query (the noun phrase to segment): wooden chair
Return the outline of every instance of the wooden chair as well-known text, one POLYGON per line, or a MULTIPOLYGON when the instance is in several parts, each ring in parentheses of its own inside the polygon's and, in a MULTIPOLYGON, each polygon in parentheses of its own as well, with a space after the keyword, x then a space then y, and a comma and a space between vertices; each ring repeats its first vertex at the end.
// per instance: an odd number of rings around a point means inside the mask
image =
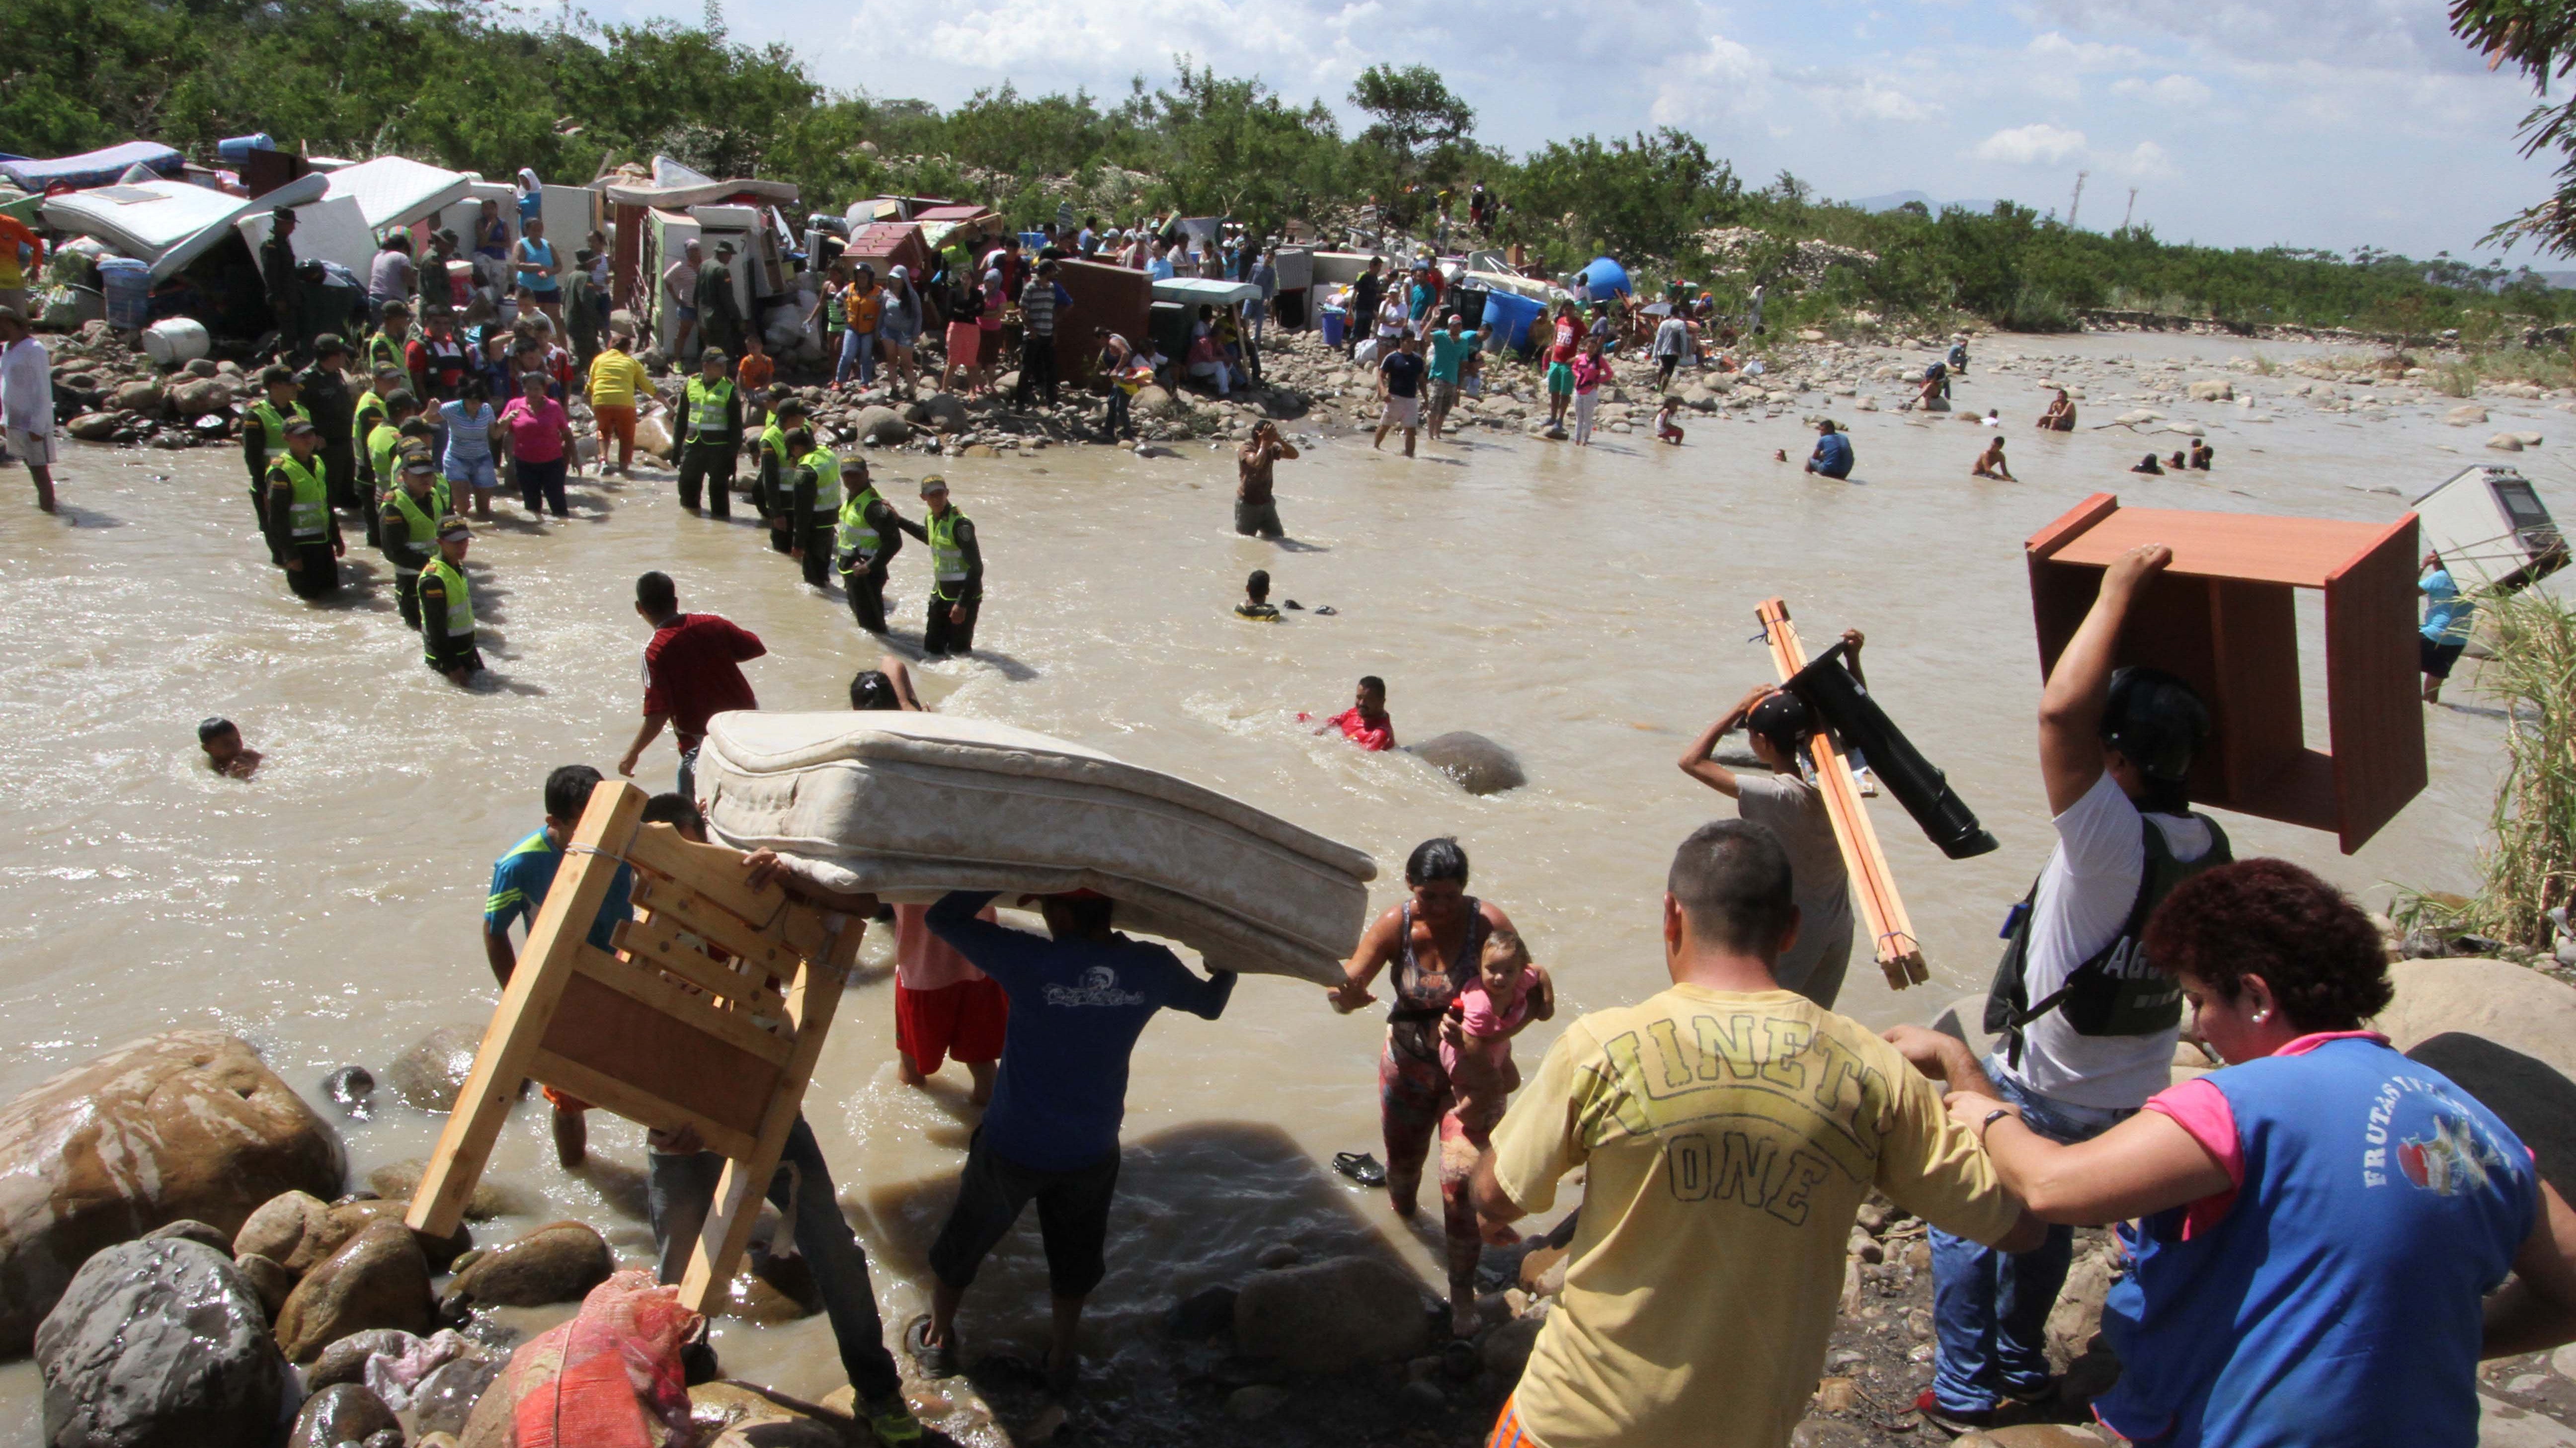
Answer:
POLYGON ((670 826, 639 824, 645 792, 618 780, 595 788, 407 1214, 409 1226, 437 1237, 453 1233, 525 1077, 657 1129, 693 1128, 705 1145, 728 1159, 682 1286, 683 1301, 703 1313, 717 1310, 742 1253, 820 1052, 865 925, 788 898, 776 885, 746 886, 740 851, 685 841, 670 826), (616 925, 614 954, 591 946, 586 938, 622 863, 633 867, 635 918, 616 925))

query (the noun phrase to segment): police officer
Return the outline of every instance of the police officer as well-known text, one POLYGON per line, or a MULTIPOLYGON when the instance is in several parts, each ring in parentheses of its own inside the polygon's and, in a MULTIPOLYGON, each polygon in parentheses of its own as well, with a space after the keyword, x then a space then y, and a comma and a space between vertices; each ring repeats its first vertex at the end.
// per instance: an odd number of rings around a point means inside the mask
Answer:
POLYGON ((883 592, 891 561, 902 545, 902 530, 906 524, 874 487, 865 458, 852 458, 845 467, 857 469, 854 477, 845 477, 845 498, 838 517, 837 565, 844 578, 845 594, 854 618, 864 631, 881 636, 887 632, 883 592))
POLYGON ((429 559, 419 578, 418 594, 425 663, 460 687, 484 666, 476 645, 476 628, 469 584, 462 570, 472 535, 469 525, 460 517, 446 521, 439 531, 437 556, 429 559))
POLYGON ((756 505, 769 526, 773 550, 792 555, 797 547, 791 493, 795 454, 789 450, 788 433, 806 425, 806 408, 802 400, 790 394, 775 404, 759 439, 759 465, 755 490, 756 505))
POLYGON ((699 512, 701 488, 710 494, 706 510, 718 519, 729 519, 732 487, 743 429, 741 399, 737 385, 726 376, 728 358, 723 351, 710 347, 701 356, 701 373, 688 382, 683 401, 684 434, 678 470, 678 487, 681 504, 692 513, 699 512))
POLYGON ((354 399, 351 412, 352 453, 354 458, 356 503, 364 517, 368 545, 378 544, 378 511, 382 505, 384 492, 394 486, 397 480, 377 469, 372 452, 375 430, 387 420, 389 396, 401 388, 405 374, 395 368, 375 371, 354 399))
POLYGON ((787 435, 787 446, 796 459, 789 510, 795 537, 791 555, 802 564, 804 580, 817 589, 828 586, 844 497, 841 460, 819 444, 811 429, 800 426, 787 435))
POLYGON ((355 486, 354 435, 354 407, 345 372, 351 354, 346 340, 336 333, 323 333, 314 339, 315 362, 298 376, 299 398, 321 439, 320 453, 333 509, 361 507, 355 486))
MULTIPOLYGON (((295 419, 311 420, 308 411, 298 400, 298 387, 294 372, 281 365, 271 365, 261 373, 265 395, 245 413, 242 435, 249 490, 263 535, 269 531, 267 504, 270 466, 287 452, 286 425, 295 419)), ((282 566, 284 559, 273 552, 272 561, 282 566)))
POLYGON ((378 529, 382 551, 395 570, 397 600, 405 623, 417 630, 422 626, 418 587, 423 573, 437 555, 443 505, 436 463, 424 447, 398 451, 387 464, 399 481, 387 492, 378 529))
POLYGON ((897 526, 928 543, 933 574, 922 646, 926 657, 971 653, 974 627, 980 605, 983 568, 979 545, 971 521, 951 504, 945 477, 934 474, 924 477, 919 486, 927 516, 919 526, 899 519, 897 526))
POLYGON ((312 421, 299 417, 284 423, 287 451, 272 461, 268 475, 268 496, 264 511, 271 554, 281 559, 293 593, 307 599, 331 595, 339 588, 338 559, 346 553, 336 516, 331 509, 326 475, 319 455, 320 437, 312 421))

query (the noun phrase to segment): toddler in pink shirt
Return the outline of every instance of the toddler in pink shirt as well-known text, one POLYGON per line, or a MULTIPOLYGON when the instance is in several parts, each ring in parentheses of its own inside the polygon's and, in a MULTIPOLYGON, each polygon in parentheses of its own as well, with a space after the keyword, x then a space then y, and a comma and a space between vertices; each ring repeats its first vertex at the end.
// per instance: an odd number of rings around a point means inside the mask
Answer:
POLYGON ((1521 1082, 1511 1054, 1511 1039, 1533 1022, 1553 1015, 1552 988, 1544 972, 1531 964, 1527 948, 1516 932, 1498 929, 1489 933, 1480 956, 1477 978, 1455 995, 1439 1038, 1440 1061, 1450 1080, 1460 1121, 1474 1133, 1488 1132, 1498 1122, 1510 1095, 1521 1082))

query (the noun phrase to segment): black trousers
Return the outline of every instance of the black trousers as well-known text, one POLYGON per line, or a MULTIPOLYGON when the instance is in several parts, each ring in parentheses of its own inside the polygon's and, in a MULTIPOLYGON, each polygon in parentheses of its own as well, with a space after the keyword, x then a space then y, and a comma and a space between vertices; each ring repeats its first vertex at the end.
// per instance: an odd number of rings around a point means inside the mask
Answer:
POLYGON ((421 617, 418 593, 420 574, 417 570, 408 570, 397 567, 395 575, 396 594, 401 615, 406 625, 416 631, 420 628, 421 617))
POLYGON ((1087 1298, 1105 1276, 1105 1241, 1121 1162, 1115 1150, 1097 1164, 1072 1171, 1046 1171, 1021 1165, 990 1151, 978 1132, 971 1141, 956 1201, 927 1256, 939 1281, 960 1291, 972 1284, 985 1257, 1007 1235, 1029 1202, 1036 1201, 1052 1296, 1064 1299, 1087 1298))
POLYGON ((361 500, 356 487, 356 461, 352 445, 348 440, 324 441, 319 452, 331 506, 338 510, 361 506, 361 500))
POLYGON ((732 492, 737 456, 733 442, 720 443, 691 443, 683 446, 678 467, 678 493, 683 506, 696 511, 700 506, 702 490, 707 494, 706 508, 716 518, 730 518, 732 492))
POLYGON ((833 566, 833 544, 837 521, 837 515, 819 512, 811 516, 804 530, 806 541, 801 565, 804 580, 817 589, 828 587, 835 570, 833 566))
POLYGON ((882 554, 865 563, 859 562, 857 554, 844 555, 842 562, 845 593, 854 619, 864 631, 877 635, 887 633, 883 593, 888 574, 888 558, 882 554))
POLYGON ((340 586, 339 567, 330 542, 327 538, 319 542, 300 542, 293 545, 288 557, 299 562, 301 567, 284 572, 291 590, 298 597, 311 598, 328 596, 337 592, 340 586))
POLYGON ((1055 341, 1052 335, 1030 335, 1023 338, 1021 364, 1013 405, 1026 407, 1042 385, 1047 406, 1053 407, 1059 403, 1059 387, 1056 368, 1055 341))
POLYGON ((961 656, 971 653, 974 630, 980 606, 980 598, 959 602, 941 599, 934 586, 930 597, 922 647, 928 656, 952 655, 961 656), (963 614, 963 621, 951 621, 952 607, 957 607, 963 614))
POLYGON ((1113 439, 1122 432, 1132 429, 1131 398, 1127 392, 1113 382, 1109 394, 1104 430, 1113 439))
POLYGON ((792 525, 792 517, 785 514, 774 514, 767 517, 771 526, 770 545, 774 551, 783 555, 791 553, 795 546, 795 530, 792 525))

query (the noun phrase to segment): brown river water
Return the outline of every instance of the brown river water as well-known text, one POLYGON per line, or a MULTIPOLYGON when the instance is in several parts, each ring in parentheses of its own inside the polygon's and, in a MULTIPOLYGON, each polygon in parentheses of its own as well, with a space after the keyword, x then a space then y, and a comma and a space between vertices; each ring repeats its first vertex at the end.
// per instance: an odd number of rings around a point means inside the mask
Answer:
MULTIPOLYGON (((1897 995, 1859 958, 1841 1006, 1873 1025, 1925 1018, 1985 982, 2004 909, 2021 895, 2051 841, 2033 758, 2038 675, 2020 541, 2095 490, 2141 505, 2379 520, 2471 461, 2486 430, 2442 427, 2439 396, 2370 422, 2281 396, 2294 377, 2235 377, 2257 406, 2167 405, 2210 426, 2215 473, 2141 478, 2123 471, 2150 443, 2123 431, 2034 434, 2039 364, 1992 370, 2010 352, 2063 359, 2059 375, 2091 380, 2085 422, 2106 422, 2138 388, 2108 358, 2175 357, 2201 368, 2255 349, 2229 338, 1985 338, 1959 402, 2002 407, 2018 484, 1970 480, 1981 430, 1814 397, 1774 418, 1694 419, 1685 448, 1609 433, 1589 450, 1481 429, 1412 463, 1338 435, 1278 469, 1285 547, 1231 535, 1231 456, 1187 443, 1176 461, 1090 447, 940 464, 983 537, 989 579, 980 658, 921 670, 932 706, 1054 733, 1221 790, 1375 854, 1383 906, 1415 841, 1454 832, 1473 856, 1473 891, 1507 907, 1574 1012, 1639 999, 1662 986, 1657 897, 1674 842, 1728 805, 1674 769, 1702 723, 1770 673, 1753 607, 1782 593, 1812 648, 1859 626, 1875 695, 2003 844, 1983 859, 1946 863, 1888 800, 1875 815, 1931 964, 1933 983, 1897 995), (1294 712, 1340 710, 1360 673, 1385 675, 1400 739, 1472 728, 1518 751, 1529 786, 1473 799, 1419 761, 1310 737, 1294 712), (1852 484, 1811 481, 1771 454, 1805 455, 1813 409, 1852 421, 1861 465, 1852 484), (1254 566, 1307 609, 1265 628, 1228 613, 1254 566)), ((766 708, 832 709, 876 652, 838 601, 807 591, 741 508, 730 526, 687 516, 661 470, 622 485, 577 478, 573 521, 487 529, 470 563, 492 676, 463 692, 429 674, 394 608, 389 568, 352 533, 353 588, 328 607, 292 599, 251 535, 237 453, 74 448, 59 472, 65 517, 35 515, 13 471, 0 486, 0 777, 9 781, 0 930, 0 1092, 15 1093, 124 1039, 180 1025, 240 1033, 312 1101, 331 1067, 386 1063, 434 1026, 485 1020, 497 996, 477 938, 491 860, 537 824, 542 776, 567 761, 612 767, 637 723, 642 625, 629 606, 634 575, 658 567, 680 580, 683 607, 718 611, 762 635, 770 654, 747 669, 766 708), (214 779, 198 760, 193 724, 229 714, 269 760, 250 784, 214 779)), ((1174 1296, 1239 1278, 1274 1241, 1325 1250, 1383 1230, 1435 1282, 1434 1244, 1325 1165, 1337 1150, 1377 1150, 1374 1017, 1337 1017, 1311 986, 1253 977, 1220 1023, 1162 1016, 1137 1050, 1111 1267, 1086 1334, 1094 1357, 1114 1357, 1174 1296)), ((874 1258, 887 1318, 897 1325, 926 1302, 922 1261, 970 1130, 959 1071, 916 1093, 895 1080, 890 982, 874 971, 845 1000, 806 1108, 874 1258)), ((2355 857, 2320 834, 2228 815, 2238 852, 2287 854, 2383 904, 2388 884, 2471 886, 2503 727, 2491 711, 2433 709, 2430 788, 2355 857)), ((640 1128, 595 1116, 592 1171, 561 1172, 533 1108, 506 1131, 492 1170, 528 1207, 478 1239, 567 1216, 598 1224, 628 1260, 645 1259, 640 1128)), ((984 1347, 1038 1342, 1045 1318, 1035 1225, 1025 1221, 970 1296, 963 1330, 984 1347)), ((727 1371, 814 1397, 842 1381, 821 1317, 781 1327, 721 1326, 727 1371)), ((428 1150, 438 1120, 385 1102, 370 1124, 342 1123, 356 1173, 428 1150)), ((0 1367, 0 1443, 35 1442, 38 1381, 27 1363, 0 1367)), ((898 559, 899 627, 918 635, 924 551, 898 559)), ((2539 403, 2491 403, 2498 428, 2568 421, 2539 403)), ((2520 458, 2545 494, 2569 495, 2547 450, 2520 458)), ((929 460, 885 458, 899 507, 929 460)), ((647 756, 643 784, 672 787, 668 739, 647 756)), ((2321 739, 2322 683, 2311 674, 2311 741, 2321 739)), ((1554 1033, 1539 1027, 1519 1047, 1526 1067, 1554 1033)))

